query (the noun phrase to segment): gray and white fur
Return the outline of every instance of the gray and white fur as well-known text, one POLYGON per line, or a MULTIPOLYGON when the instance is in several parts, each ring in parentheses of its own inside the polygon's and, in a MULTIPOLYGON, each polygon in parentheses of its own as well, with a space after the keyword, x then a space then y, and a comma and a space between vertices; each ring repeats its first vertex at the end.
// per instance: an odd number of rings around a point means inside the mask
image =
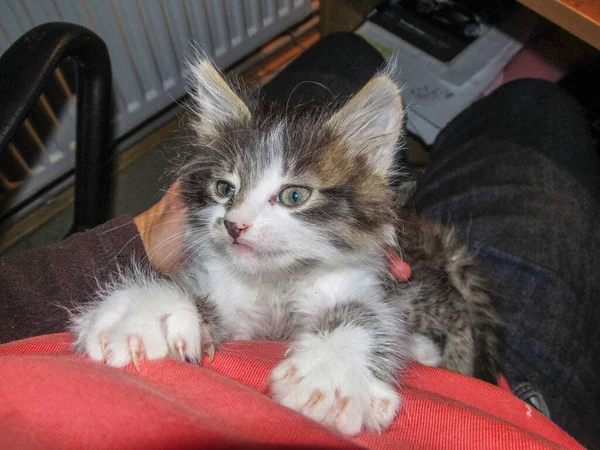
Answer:
POLYGON ((496 372, 497 320, 474 262, 448 231, 401 212, 394 186, 404 113, 399 88, 387 69, 379 73, 341 108, 295 109, 262 104, 258 96, 243 98, 221 76, 209 61, 202 59, 193 67, 192 93, 194 104, 194 155, 179 173, 187 210, 186 244, 193 261, 173 277, 134 271, 102 291, 99 302, 75 315, 72 326, 78 351, 116 367, 169 355, 196 362, 228 340, 292 339, 286 358, 273 370, 270 378, 272 395, 279 402, 344 433, 353 435, 364 429, 377 431, 387 428, 400 409, 397 378, 412 359, 493 380, 496 372), (386 249, 395 248, 413 265, 414 279, 409 283, 397 283, 388 275, 386 249))

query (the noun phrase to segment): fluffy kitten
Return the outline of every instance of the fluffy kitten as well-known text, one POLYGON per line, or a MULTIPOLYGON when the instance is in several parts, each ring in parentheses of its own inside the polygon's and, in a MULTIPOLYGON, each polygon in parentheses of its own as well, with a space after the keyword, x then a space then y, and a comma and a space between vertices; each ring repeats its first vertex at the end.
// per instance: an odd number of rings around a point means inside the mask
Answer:
POLYGON ((493 380, 495 376, 496 319, 472 259, 448 232, 411 217, 400 217, 393 185, 403 114, 400 90, 387 71, 376 76, 341 108, 287 113, 284 108, 260 104, 256 99, 241 99, 208 61, 202 60, 195 66, 192 95, 196 106, 195 132, 197 152, 181 171, 181 181, 188 209, 186 240, 194 261, 181 273, 169 278, 153 274, 124 276, 102 293, 99 301, 74 317, 75 347, 92 358, 116 366, 170 355, 194 362, 224 342, 235 339, 292 339, 287 357, 271 372, 271 395, 283 404, 347 434, 387 428, 401 407, 395 379, 412 359, 493 380), (395 283, 386 272, 386 247, 395 247, 412 265, 415 277, 410 284, 395 283))

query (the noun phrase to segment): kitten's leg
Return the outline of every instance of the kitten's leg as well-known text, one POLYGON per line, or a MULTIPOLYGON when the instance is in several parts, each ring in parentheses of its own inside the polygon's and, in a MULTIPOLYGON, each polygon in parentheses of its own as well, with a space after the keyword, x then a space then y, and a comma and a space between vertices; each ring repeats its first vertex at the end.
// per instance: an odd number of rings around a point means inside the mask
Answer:
POLYGON ((171 355, 181 360, 196 362, 201 360, 203 347, 209 353, 214 352, 214 333, 218 316, 206 301, 197 302, 196 298, 169 280, 150 275, 144 277, 140 273, 125 278, 103 292, 99 301, 75 314, 71 326, 75 339, 75 348, 95 360, 104 361, 113 366, 124 366, 132 362, 139 368, 139 359, 145 358, 150 360, 159 359, 171 355), (199 310, 204 310, 202 316, 199 310))
POLYGON ((377 431, 388 427, 400 408, 400 397, 395 387, 395 378, 410 356, 410 338, 407 333, 403 315, 389 306, 372 302, 352 301, 344 304, 338 304, 320 316, 310 331, 302 333, 291 345, 289 356, 276 367, 271 375, 272 393, 276 399, 285 405, 346 434, 356 434, 364 428, 377 431))

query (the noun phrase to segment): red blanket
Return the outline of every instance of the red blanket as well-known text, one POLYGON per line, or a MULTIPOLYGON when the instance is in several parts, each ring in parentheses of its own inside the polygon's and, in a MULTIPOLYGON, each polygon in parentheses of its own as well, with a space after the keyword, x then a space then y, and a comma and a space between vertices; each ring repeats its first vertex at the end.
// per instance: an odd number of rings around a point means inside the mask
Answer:
POLYGON ((506 391, 483 382, 446 371, 417 365, 411 366, 403 381, 403 406, 400 414, 389 430, 380 435, 364 433, 351 439, 339 435, 304 417, 273 402, 269 397, 267 380, 269 372, 283 356, 285 344, 278 342, 233 342, 220 349, 209 367, 201 367, 170 360, 142 362, 139 375, 133 367, 117 369, 93 362, 73 354, 70 348, 71 335, 67 333, 37 337, 0 346, 0 440, 3 448, 258 448, 445 448, 484 449, 582 448, 569 436, 535 410, 506 391))

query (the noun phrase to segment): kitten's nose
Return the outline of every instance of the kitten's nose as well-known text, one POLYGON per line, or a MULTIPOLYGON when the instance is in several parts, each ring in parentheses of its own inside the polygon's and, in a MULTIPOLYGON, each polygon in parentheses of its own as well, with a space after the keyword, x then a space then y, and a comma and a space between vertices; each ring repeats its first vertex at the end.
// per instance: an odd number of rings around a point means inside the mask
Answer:
POLYGON ((234 222, 231 222, 227 220, 224 220, 224 224, 228 232, 228 233, 234 240, 238 238, 241 233, 248 228, 248 226, 243 224, 238 224, 234 222))

